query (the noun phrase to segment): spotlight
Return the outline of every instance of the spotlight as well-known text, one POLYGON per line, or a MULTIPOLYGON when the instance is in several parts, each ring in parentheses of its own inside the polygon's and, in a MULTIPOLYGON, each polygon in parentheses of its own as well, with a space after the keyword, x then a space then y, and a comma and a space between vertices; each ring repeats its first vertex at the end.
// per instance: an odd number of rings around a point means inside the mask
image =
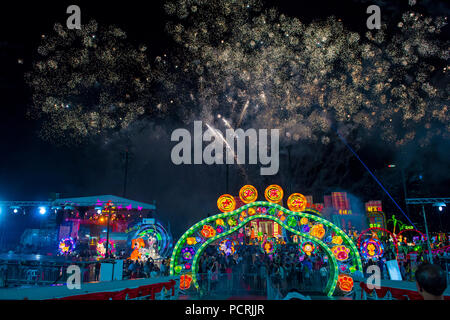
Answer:
POLYGON ((21 207, 14 206, 9 208, 13 209, 14 214, 15 213, 18 213, 20 208, 21 207))
POLYGON ((46 208, 44 207, 39 207, 39 212, 42 216, 43 215, 46 213, 46 208))
POLYGON ((438 207, 438 209, 441 213, 443 211, 443 207, 446 207, 446 203, 444 202, 438 202, 433 204, 434 207, 438 207))

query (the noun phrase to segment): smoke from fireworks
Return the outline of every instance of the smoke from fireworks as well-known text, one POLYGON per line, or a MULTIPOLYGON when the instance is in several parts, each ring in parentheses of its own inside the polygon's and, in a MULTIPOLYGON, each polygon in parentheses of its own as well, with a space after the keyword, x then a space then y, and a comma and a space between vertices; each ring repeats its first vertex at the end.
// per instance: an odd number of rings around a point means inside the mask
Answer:
POLYGON ((328 143, 336 128, 345 135, 356 132, 360 140, 368 134, 379 134, 385 140, 402 146, 413 140, 424 145, 435 135, 450 136, 447 77, 448 43, 439 42, 438 35, 446 22, 445 18, 432 19, 412 12, 405 13, 395 33, 382 30, 361 35, 345 29, 342 21, 333 17, 308 24, 280 13, 275 9, 265 9, 260 0, 178 0, 165 2, 165 9, 170 18, 165 29, 176 43, 167 54, 150 59, 144 47, 137 49, 126 43, 126 33, 114 27, 102 28, 93 22, 78 31, 66 30, 60 25, 55 26, 56 35, 44 37, 38 51, 40 56, 28 78, 33 91, 33 115, 44 117, 43 136, 49 139, 60 138, 78 141, 82 138, 124 129, 143 117, 162 114, 188 123, 201 119, 210 124, 216 114, 223 114, 233 127, 276 128, 284 130, 283 139, 328 143))

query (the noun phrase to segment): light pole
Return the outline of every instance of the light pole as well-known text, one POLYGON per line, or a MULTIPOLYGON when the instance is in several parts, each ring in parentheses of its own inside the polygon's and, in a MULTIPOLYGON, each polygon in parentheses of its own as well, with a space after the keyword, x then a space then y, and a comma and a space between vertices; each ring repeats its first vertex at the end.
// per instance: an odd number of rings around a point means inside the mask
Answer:
POLYGON ((431 204, 434 206, 438 206, 440 207, 445 206, 446 203, 450 203, 450 198, 409 198, 411 199, 406 199, 406 203, 409 204, 418 204, 422 205, 422 213, 424 218, 426 235, 427 239, 428 253, 429 262, 433 264, 432 256, 431 247, 429 238, 428 229, 425 210, 424 207, 425 204, 431 204))

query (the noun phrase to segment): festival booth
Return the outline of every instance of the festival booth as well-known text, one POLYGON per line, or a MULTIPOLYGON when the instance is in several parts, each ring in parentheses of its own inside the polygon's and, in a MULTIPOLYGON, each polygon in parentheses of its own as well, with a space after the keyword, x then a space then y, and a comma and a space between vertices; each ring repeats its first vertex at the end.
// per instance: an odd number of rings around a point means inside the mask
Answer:
POLYGON ((104 258, 106 254, 106 247, 108 247, 110 253, 114 255, 118 254, 129 249, 127 228, 146 218, 152 218, 156 209, 156 205, 136 201, 112 195, 94 196, 56 199, 52 203, 52 209, 56 216, 58 251, 58 255, 69 255, 76 251, 82 251, 89 250, 97 253, 97 258, 104 258), (110 242, 106 243, 108 237, 110 242), (108 233, 108 224, 109 226, 109 236, 108 233))

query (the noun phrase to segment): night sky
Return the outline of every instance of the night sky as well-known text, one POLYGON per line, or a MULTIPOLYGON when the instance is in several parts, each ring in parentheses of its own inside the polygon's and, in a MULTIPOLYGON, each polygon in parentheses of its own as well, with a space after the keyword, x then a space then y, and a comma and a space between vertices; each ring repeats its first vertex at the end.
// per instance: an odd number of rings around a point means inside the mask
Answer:
MULTIPOLYGON (((71 146, 56 146, 37 137, 40 122, 25 116, 31 102, 31 92, 24 80, 24 73, 30 71, 41 34, 51 32, 54 22, 66 23, 66 7, 76 2, 60 1, 56 4, 37 2, 27 4, 16 2, 2 3, 0 22, 0 112, 1 116, 0 135, 1 150, 0 163, 0 200, 47 200, 51 192, 60 192, 62 197, 113 194, 123 197, 124 173, 124 151, 128 148, 131 154, 128 176, 126 197, 145 202, 156 200, 158 217, 170 225, 176 238, 185 230, 200 219, 217 213, 216 200, 220 194, 226 193, 225 166, 174 166, 170 160, 170 151, 173 145, 167 132, 180 126, 179 122, 144 122, 128 141, 118 138, 107 144, 95 139, 71 146)), ((404 164, 407 182, 408 197, 450 197, 450 141, 436 136, 427 147, 411 146, 401 152, 375 138, 366 139, 357 151, 403 209, 404 207, 400 170, 386 168, 389 163, 404 164)), ((130 1, 119 3, 100 1, 76 1, 82 12, 82 23, 94 18, 100 23, 116 25, 125 30, 131 43, 146 43, 152 56, 160 55, 170 51, 173 45, 164 30, 165 16, 161 1, 130 1)), ((289 175, 287 158, 280 158, 280 173, 272 177, 260 177, 258 166, 247 166, 250 183, 256 186, 261 195, 268 184, 280 184, 287 191, 314 195, 316 202, 322 202, 322 196, 333 191, 347 191, 363 203, 369 200, 383 200, 383 207, 388 216, 395 214, 401 221, 407 221, 355 158, 331 174, 338 176, 345 175, 345 179, 331 179, 330 184, 312 188, 313 182, 297 179, 298 169, 295 174, 289 175)), ((333 15, 342 19, 346 27, 353 31, 365 33, 367 15, 364 8, 375 2, 382 8, 383 20, 395 21, 408 6, 408 1, 309 1, 268 1, 290 16, 297 16, 305 23, 333 15)), ((301 167, 305 161, 316 161, 316 171, 328 170, 324 159, 315 159, 305 146, 293 146, 295 158, 290 161, 301 167)), ((429 206, 427 210, 431 231, 449 230, 449 207, 439 216, 436 209, 429 206)), ((432 16, 448 14, 450 9, 447 1, 419 1, 421 11, 432 16)), ((244 182, 235 166, 230 166, 229 193, 237 194, 244 182)), ((422 221, 417 208, 410 207, 411 218, 420 228, 422 221)), ((342 142, 337 138, 328 147, 331 154, 336 147, 342 149, 342 142)), ((449 26, 442 36, 448 40, 449 26)))

